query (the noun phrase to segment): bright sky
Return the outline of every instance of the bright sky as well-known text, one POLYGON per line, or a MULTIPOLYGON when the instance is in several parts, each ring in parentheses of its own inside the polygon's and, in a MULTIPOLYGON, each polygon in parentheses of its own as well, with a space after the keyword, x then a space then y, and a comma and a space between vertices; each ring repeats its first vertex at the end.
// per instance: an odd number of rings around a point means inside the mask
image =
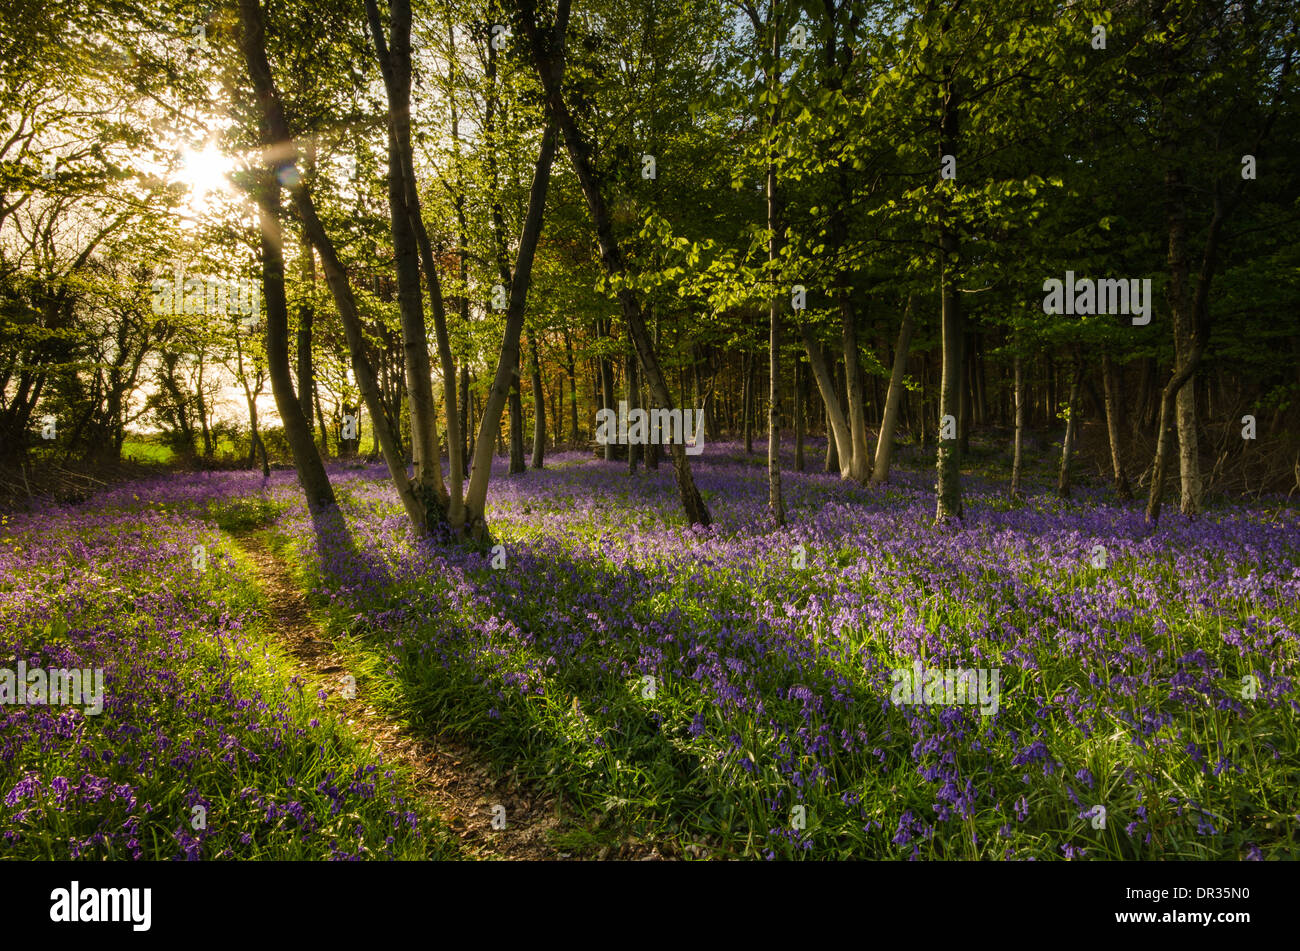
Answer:
POLYGON ((213 143, 209 142, 198 149, 188 144, 181 148, 181 164, 173 180, 187 186, 190 191, 187 212, 197 219, 213 209, 213 193, 233 194, 235 189, 226 176, 235 168, 234 160, 220 151, 213 143))

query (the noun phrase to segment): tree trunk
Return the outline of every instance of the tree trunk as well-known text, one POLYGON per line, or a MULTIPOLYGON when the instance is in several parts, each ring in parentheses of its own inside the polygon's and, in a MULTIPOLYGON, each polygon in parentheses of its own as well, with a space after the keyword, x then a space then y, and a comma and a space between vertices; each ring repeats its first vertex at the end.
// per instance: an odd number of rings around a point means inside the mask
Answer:
MULTIPOLYGON (((640 393, 640 388, 638 384, 637 363, 635 352, 629 344, 625 365, 626 393, 629 416, 629 430, 631 412, 639 407, 640 393)), ((630 438, 627 447, 628 474, 635 474, 641 456, 642 445, 632 443, 630 438)), ((648 424, 645 432, 648 436, 648 424)))
MULTIPOLYGON (((784 526, 787 521, 782 493, 779 452, 780 444, 780 306, 778 297, 774 296, 770 303, 769 325, 769 426, 768 465, 769 509, 777 526, 784 526)), ((774 174, 769 164, 769 197, 774 186, 774 174)), ((774 240, 770 248, 770 260, 775 262, 777 253, 774 240)))
POLYGON ((704 346, 699 349, 699 355, 693 365, 695 373, 695 387, 696 405, 704 415, 705 437, 711 439, 721 432, 716 410, 717 398, 713 393, 713 385, 717 373, 711 348, 704 346), (705 390, 699 367, 701 359, 709 372, 708 387, 705 390))
MULTIPOLYGON (((303 284, 299 302, 296 347, 296 376, 298 400, 309 429, 314 431, 312 403, 315 383, 313 374, 312 343, 314 312, 315 261, 311 246, 305 235, 300 235, 299 246, 299 277, 303 284)), ((312 178, 316 164, 316 147, 314 142, 309 140, 306 145, 307 175, 312 178)))
MULTIPOLYGON (((865 398, 858 346, 856 314, 851 302, 848 288, 846 283, 837 292, 840 317, 850 433, 850 455, 848 461, 848 479, 864 484, 870 476, 870 467, 865 414, 865 398)), ((847 274, 842 279, 847 281, 847 274)))
POLYGON ((959 451, 963 457, 969 454, 970 436, 972 425, 972 371, 973 361, 971 355, 971 335, 967 332, 962 339, 962 380, 960 384, 961 392, 959 421, 958 419, 959 451))
POLYGON ((1071 465, 1074 441, 1076 437, 1079 397, 1082 368, 1080 360, 1076 354, 1068 395, 1066 411, 1066 427, 1063 439, 1058 476, 1057 494, 1062 498, 1069 498, 1071 493, 1071 465))
POLYGON ((1136 440, 1144 433, 1151 431, 1155 424, 1155 417, 1158 412, 1159 397, 1154 395, 1157 368, 1154 357, 1142 358, 1140 364, 1139 393, 1132 419, 1132 435, 1136 440))
POLYGON ((827 424, 826 429, 827 446, 824 461, 823 471, 827 473, 840 472, 842 478, 844 478, 840 463, 837 442, 830 430, 831 427, 827 424))
POLYGON ((463 460, 465 477, 469 477, 469 464, 474 451, 473 430, 473 422, 470 395, 470 372, 467 365, 462 365, 459 372, 459 407, 463 445, 463 460))
POLYGON ((888 482, 894 444, 894 437, 898 424, 900 407, 904 397, 904 378, 906 374, 908 354, 913 327, 913 297, 909 295, 903 317, 895 352, 877 446, 871 480, 874 485, 888 482))
POLYGON ((806 405, 804 378, 805 371, 802 359, 796 359, 795 368, 794 397, 795 464, 795 470, 800 473, 804 472, 806 467, 805 454, 805 421, 804 417, 806 405))
POLYGON ((312 423, 314 383, 312 353, 312 338, 314 318, 314 310, 310 295, 315 283, 315 266, 310 244, 305 238, 301 241, 300 274, 305 286, 298 312, 297 347, 297 391, 301 410, 310 430, 314 428, 312 423))
MULTIPOLYGON (((556 128, 553 121, 546 126, 535 167, 526 214, 521 232, 509 297, 502 345, 492 385, 482 413, 465 499, 466 529, 477 540, 488 536, 483 514, 491 466, 491 454, 495 436, 500 430, 500 419, 514 372, 519 363, 519 346, 532 267, 542 228, 543 216, 551 169, 556 149, 556 128)), ((562 2, 562 15, 556 30, 562 38, 567 17, 567 5, 562 2)))
MULTIPOLYGON (((250 450, 246 466, 250 470, 255 464, 258 449, 259 437, 258 416, 256 400, 256 395, 250 387, 246 379, 243 357, 243 349, 239 334, 238 323, 233 336, 236 349, 237 361, 236 365, 237 375, 245 396, 250 428, 250 450)), ((259 372, 259 391, 261 381, 259 372)))
MULTIPOLYGON (((956 284, 956 269, 959 241, 955 228, 948 218, 949 208, 940 209, 941 311, 943 359, 940 388, 940 417, 951 417, 953 421, 959 421, 961 410, 964 326, 956 284)), ((946 438, 942 425, 939 432, 937 460, 937 496, 936 521, 962 520, 963 510, 960 476, 960 452, 958 439, 946 438)), ((957 98, 949 73, 946 77, 943 90, 944 100, 940 136, 940 155, 957 154, 958 119, 957 112, 957 98)))
MULTIPOLYGON (((779 454, 780 440, 780 296, 773 287, 769 303, 769 432, 768 461, 769 509, 777 526, 785 526, 786 516, 782 492, 779 454)), ((781 210, 777 190, 775 158, 775 134, 777 118, 776 87, 779 80, 775 70, 780 56, 780 19, 773 24, 771 46, 772 58, 768 71, 772 90, 768 129, 768 151, 766 171, 767 201, 767 221, 769 236, 769 266, 775 271, 779 257, 778 216, 781 210)))
POLYGON ((835 384, 828 369, 820 347, 808 326, 804 323, 801 328, 805 350, 812 373, 821 395, 828 424, 827 429, 828 445, 826 467, 827 472, 839 471, 842 478, 849 478, 849 465, 852 453, 849 427, 842 408, 835 384))
POLYGON ((1023 440, 1026 422, 1026 404, 1021 356, 1017 350, 1014 359, 1014 402, 1015 424, 1014 450, 1010 494, 1013 499, 1022 498, 1021 483, 1023 452, 1023 440))
MULTIPOLYGON (((261 170, 261 193, 258 208, 261 235, 262 287, 266 325, 266 351, 273 396, 284 427, 298 478, 311 513, 316 516, 336 507, 336 499, 293 388, 289 368, 288 315, 284 287, 283 236, 278 215, 280 188, 273 171, 261 170)), ((260 10, 257 30, 250 29, 246 19, 245 31, 256 37, 261 47, 260 10)), ((258 0, 241 0, 241 7, 256 6, 258 0)))
MULTIPOLYGON (((386 45, 376 0, 365 1, 371 34, 387 92, 389 161, 388 194, 396 267, 406 388, 411 432, 411 449, 415 472, 411 487, 423 511, 423 532, 448 525, 449 495, 443 481, 421 281, 421 263, 417 227, 421 227, 410 140, 411 53, 410 40, 412 15, 409 0, 390 0, 389 38, 386 45)), ((441 298, 431 257, 425 263, 433 307, 440 312, 441 298)))
MULTIPOLYGON (((570 113, 562 91, 564 64, 558 52, 560 45, 553 41, 544 43, 537 27, 535 0, 515 0, 536 69, 545 91, 548 111, 562 132, 566 149, 586 200, 596 230, 604 267, 609 277, 622 278, 626 272, 622 252, 616 241, 606 199, 591 159, 590 147, 570 113)), ((671 411, 675 405, 662 374, 636 295, 624 284, 618 295, 628 328, 658 407, 671 411)), ((678 489, 687 519, 694 524, 709 525, 711 518, 694 482, 684 444, 673 442, 672 453, 678 489)), ((568 0, 560 0, 557 20, 567 20, 568 0)))
POLYGON ((201 348, 197 355, 198 368, 197 372, 196 405, 200 424, 204 459, 210 459, 213 453, 213 444, 208 419, 207 404, 204 389, 204 378, 205 356, 204 352, 201 348))
POLYGON ((1181 171, 1172 171, 1167 175, 1169 244, 1168 248, 1169 296, 1171 306, 1176 362, 1178 367, 1190 367, 1190 371, 1175 395, 1182 513, 1191 517, 1199 512, 1201 499, 1201 478, 1199 468, 1195 390, 1195 364, 1191 359, 1196 318, 1193 309, 1189 284, 1188 233, 1186 206, 1186 190, 1181 171))
MULTIPOLYGON (((563 333, 566 353, 566 366, 570 390, 569 400, 571 432, 570 448, 577 449, 579 445, 579 430, 576 383, 576 371, 572 346, 571 338, 566 328, 563 333)), ((557 418, 557 434, 560 425, 557 418)))
POLYGON ((319 397, 319 389, 313 380, 312 395, 314 402, 320 434, 320 454, 323 460, 328 458, 328 430, 319 397))
POLYGON ((509 447, 510 453, 509 474, 517 474, 525 471, 523 427, 523 415, 519 375, 517 370, 512 376, 509 394, 509 447))
MULTIPOLYGON (((447 403, 449 457, 450 469, 460 469, 460 487, 469 476, 473 445, 468 366, 462 364, 458 375, 448 379, 444 364, 444 386, 457 386, 457 400, 454 405, 447 403), (457 416, 455 428, 451 422, 451 415, 457 416), (459 465, 455 453, 459 451, 459 465)), ((470 321, 470 303, 468 293, 468 267, 466 195, 463 167, 460 162, 460 115, 454 95, 448 99, 451 118, 451 128, 457 172, 455 199, 455 211, 457 223, 457 253, 459 288, 458 303, 461 340, 468 336, 470 321)), ((449 18, 447 24, 448 47, 455 48, 455 25, 449 18)), ((450 81, 455 84, 457 63, 454 55, 448 63, 450 81)), ((462 506, 461 519, 465 517, 462 506)), ((453 476, 453 486, 457 485, 453 476)))
MULTIPOLYGON (((614 393, 613 366, 608 356, 602 353, 599 359, 598 366, 600 380, 601 402, 601 408, 617 412, 614 393)), ((614 442, 607 440, 604 450, 604 461, 615 461, 617 457, 614 442)), ((598 338, 608 340, 610 336, 606 322, 602 319, 597 319, 596 324, 598 338)))
MULTIPOLYGON (((643 456, 647 469, 658 471, 662 450, 662 442, 650 442, 645 446, 643 456)), ((658 306, 656 302, 652 307, 653 333, 653 344, 657 353, 661 342, 661 327, 658 312, 658 306)), ((689 403, 689 395, 685 385, 684 367, 678 367, 679 390, 683 404, 689 403)), ((652 407, 653 403, 648 387, 643 378, 639 390, 641 397, 641 407, 652 407)), ((698 418, 703 420, 702 406, 698 411, 698 418)), ((702 430, 701 439, 707 439, 708 434, 702 430)))
POLYGON ((930 425, 935 415, 930 412, 929 404, 931 365, 930 354, 922 351, 921 358, 920 389, 917 399, 917 410, 920 448, 923 452, 927 449, 930 425))
POLYGON ((753 454, 753 421, 755 372, 756 360, 753 354, 746 353, 743 357, 742 369, 743 379, 742 402, 742 426, 745 451, 746 455, 753 454))
MULTIPOLYGON (((1216 187, 1213 216, 1208 227, 1194 297, 1188 286, 1186 191, 1180 172, 1174 170, 1167 173, 1169 242, 1168 261, 1170 277, 1169 297, 1173 316, 1176 351, 1181 350, 1173 376, 1162 392, 1158 441, 1145 519, 1152 526, 1158 522, 1169 450, 1169 427, 1176 411, 1179 395, 1193 378, 1209 338, 1211 327, 1209 296, 1222 228, 1229 212, 1216 187)), ((1189 428, 1187 439, 1180 442, 1180 471, 1183 493, 1182 512, 1190 516, 1199 513, 1201 489, 1199 471, 1196 460, 1194 390, 1193 399, 1185 423, 1189 428), (1181 456, 1191 456, 1184 462, 1181 456)))
MULTIPOLYGON (((370 412, 390 473, 406 511, 417 531, 427 531, 427 511, 413 491, 395 439, 385 417, 373 367, 367 355, 363 330, 346 271, 320 221, 305 182, 300 178, 289 188, 308 238, 321 256, 324 272, 337 306, 347 339, 358 388, 370 412)), ((278 169, 293 167, 297 162, 297 151, 289 134, 278 92, 275 88, 265 50, 265 28, 259 0, 239 0, 241 27, 240 43, 260 109, 263 147, 276 158, 278 169)), ((263 208, 263 219, 274 225, 276 241, 280 239, 279 224, 274 214, 263 208)), ((290 406, 301 413, 291 387, 287 395, 290 406)), ((281 263, 279 282, 282 297, 283 272, 281 263)), ((276 399, 283 419, 287 411, 276 399)))
POLYGON ((1121 384, 1121 374, 1117 372, 1108 350, 1103 350, 1102 357, 1104 403, 1113 473, 1115 491, 1121 501, 1130 501, 1133 497, 1123 461, 1122 440, 1122 422, 1123 406, 1121 384))
MULTIPOLYGON (((1193 516, 1201 511, 1203 487, 1199 464, 1199 449, 1197 428, 1196 395, 1196 377, 1194 372, 1176 395, 1176 425, 1179 449, 1179 465, 1181 492, 1180 510, 1184 515, 1193 516)), ((1184 348, 1179 358, 1186 360, 1188 351, 1184 348)))

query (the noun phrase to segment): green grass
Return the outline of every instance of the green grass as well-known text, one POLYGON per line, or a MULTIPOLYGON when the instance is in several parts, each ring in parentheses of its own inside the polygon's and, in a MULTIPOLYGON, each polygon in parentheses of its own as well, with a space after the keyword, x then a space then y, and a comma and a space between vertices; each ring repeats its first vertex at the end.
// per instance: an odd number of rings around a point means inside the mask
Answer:
POLYGON ((123 443, 121 455, 123 459, 148 464, 167 465, 175 462, 176 456, 173 450, 157 442, 138 438, 126 438, 123 443))
MULTIPOLYGON (((75 648, 79 665, 107 669, 106 706, 100 715, 74 715, 71 732, 53 727, 40 707, 26 707, 34 720, 16 720, 17 750, 0 772, 0 827, 15 834, 5 845, 5 857, 30 859, 215 858, 295 860, 364 857, 416 859, 459 857, 459 847, 436 816, 411 795, 408 774, 383 765, 342 725, 348 714, 338 699, 321 697, 315 677, 299 676, 271 630, 250 563, 219 534, 178 516, 134 511, 75 527, 47 519, 15 533, 20 543, 45 551, 46 533, 78 543, 63 550, 34 611, 0 609, 0 626, 53 661, 75 648), (194 544, 204 545, 208 563, 201 575, 188 564, 194 544)), ((22 591, 30 581, 16 579, 4 587, 22 591)))
MULTIPOLYGON (((1300 814, 1300 733, 1288 705, 1256 705, 1249 717, 1170 695, 1181 657, 1202 649, 1220 669, 1218 688, 1237 698, 1242 676, 1279 662, 1261 653, 1224 650, 1225 626, 1244 625, 1260 606, 1244 600, 1217 617, 1178 596, 1177 549, 1141 559, 1112 555, 1106 571, 1025 558, 1012 564, 1024 596, 1010 597, 1008 570, 971 562, 968 575, 926 590, 935 562, 928 548, 888 554, 844 542, 808 551, 809 571, 792 572, 783 561, 641 566, 648 576, 622 590, 623 605, 600 621, 622 632, 672 616, 684 643, 721 636, 713 614, 753 617, 756 604, 801 606, 851 589, 893 621, 908 620, 946 639, 945 648, 1001 666, 1002 716, 996 726, 976 715, 961 737, 914 759, 915 738, 943 733, 940 709, 880 708, 889 689, 863 673, 864 658, 886 670, 911 664, 867 626, 839 633, 837 650, 812 666, 790 667, 774 655, 751 657, 754 683, 776 721, 799 725, 802 705, 779 694, 836 672, 849 681, 851 706, 830 701, 814 726, 829 725, 831 734, 863 728, 871 739, 866 748, 824 756, 827 779, 795 790, 779 763, 781 738, 756 720, 723 710, 690 679, 664 677, 653 698, 642 697, 639 683, 600 668, 636 660, 636 639, 601 636, 583 620, 567 621, 594 646, 587 660, 547 668, 547 648, 532 645, 534 636, 565 626, 554 614, 570 608, 580 617, 592 592, 610 586, 620 570, 591 555, 602 527, 590 510, 568 521, 571 532, 546 552, 573 556, 554 571, 534 563, 518 597, 500 586, 486 566, 467 570, 464 583, 488 596, 455 610, 457 580, 437 570, 390 587, 371 601, 333 607, 328 627, 346 637, 366 675, 366 691, 391 715, 471 742, 507 771, 562 796, 571 819, 556 844, 589 855, 620 841, 652 838, 676 855, 763 856, 830 858, 1061 859, 1063 845, 1102 859, 1240 859, 1255 845, 1269 858, 1296 855, 1295 815, 1300 814), (940 783, 923 774, 946 763, 979 784, 980 796, 970 816, 942 822, 933 836, 895 843, 901 815, 933 822, 940 783), (1117 605, 1133 617, 1112 625, 1099 647, 1072 653, 1061 640, 1076 626, 1069 599, 1102 598, 1115 578, 1123 587, 1117 605), (1089 679, 1099 673, 1147 676, 1157 685, 1122 699, 1089 679), (1006 658, 1006 631, 1053 630, 1032 648, 1032 666, 1006 658), (1126 717, 1143 711, 1172 718, 1172 724, 1137 743, 1126 717), (806 808, 808 851, 780 835, 795 800, 806 808), (400 604, 414 613, 392 636, 369 619, 400 604), (507 689, 507 678, 544 669, 542 694, 507 689), (1110 658, 1132 643, 1146 651, 1141 666, 1117 666, 1110 658), (1013 764, 1035 739, 1046 744, 1047 760, 1013 764), (1107 808, 1106 828, 1094 828, 1086 812, 1099 803, 1107 808), (856 583, 842 576, 861 562, 873 568, 856 583), (1215 774, 1199 757, 1228 760, 1232 766, 1215 774), (697 714, 705 716, 700 737, 688 730, 697 714), (1023 795, 1024 819, 1012 815, 1023 795), (1074 694, 1084 705, 1055 700, 1074 694), (737 734, 735 750, 720 740, 737 734)), ((493 530, 508 549, 545 540, 537 516, 553 511, 540 498, 494 513, 493 530)), ((623 517, 619 497, 603 499, 604 516, 621 526, 654 526, 654 511, 623 517)), ((312 555, 286 536, 305 588, 317 586, 312 555)), ((1065 514, 1075 505, 1039 495, 1030 506, 1065 514)), ((372 524, 384 509, 371 502, 358 520, 372 524)), ((1293 605, 1277 614, 1293 630, 1300 613, 1293 605)), ((1282 648, 1283 664, 1295 663, 1293 645, 1282 648)), ((828 631, 806 628, 807 639, 830 637, 828 631)), ((969 541, 995 549, 992 534, 969 541)))

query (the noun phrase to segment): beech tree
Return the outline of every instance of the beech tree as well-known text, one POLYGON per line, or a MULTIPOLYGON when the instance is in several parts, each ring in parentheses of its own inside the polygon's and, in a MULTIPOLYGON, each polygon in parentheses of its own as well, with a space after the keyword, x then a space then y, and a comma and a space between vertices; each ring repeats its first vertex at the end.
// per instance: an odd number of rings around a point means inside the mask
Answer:
MULTIPOLYGON (((637 295, 624 281, 627 269, 613 226, 601 179, 592 159, 590 146, 574 120, 564 90, 564 67, 562 35, 539 27, 536 4, 531 0, 514 0, 514 11, 545 93, 547 109, 551 120, 563 136, 565 147, 580 183, 595 228, 606 273, 613 284, 641 365, 646 374, 652 395, 659 407, 672 411, 675 405, 662 373, 637 295)), ((688 521, 708 526, 711 517, 695 485, 684 445, 674 441, 671 450, 679 493, 688 521)), ((569 0, 559 0, 556 21, 557 26, 567 23, 569 0)))

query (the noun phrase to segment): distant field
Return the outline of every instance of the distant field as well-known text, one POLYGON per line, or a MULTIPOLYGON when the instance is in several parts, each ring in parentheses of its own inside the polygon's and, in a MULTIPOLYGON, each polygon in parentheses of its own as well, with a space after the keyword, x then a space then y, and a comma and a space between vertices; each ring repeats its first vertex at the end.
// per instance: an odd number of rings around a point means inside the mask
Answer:
POLYGON ((156 442, 137 439, 128 439, 123 442, 122 453, 122 459, 149 464, 160 464, 164 465, 172 463, 176 458, 173 450, 156 442))

